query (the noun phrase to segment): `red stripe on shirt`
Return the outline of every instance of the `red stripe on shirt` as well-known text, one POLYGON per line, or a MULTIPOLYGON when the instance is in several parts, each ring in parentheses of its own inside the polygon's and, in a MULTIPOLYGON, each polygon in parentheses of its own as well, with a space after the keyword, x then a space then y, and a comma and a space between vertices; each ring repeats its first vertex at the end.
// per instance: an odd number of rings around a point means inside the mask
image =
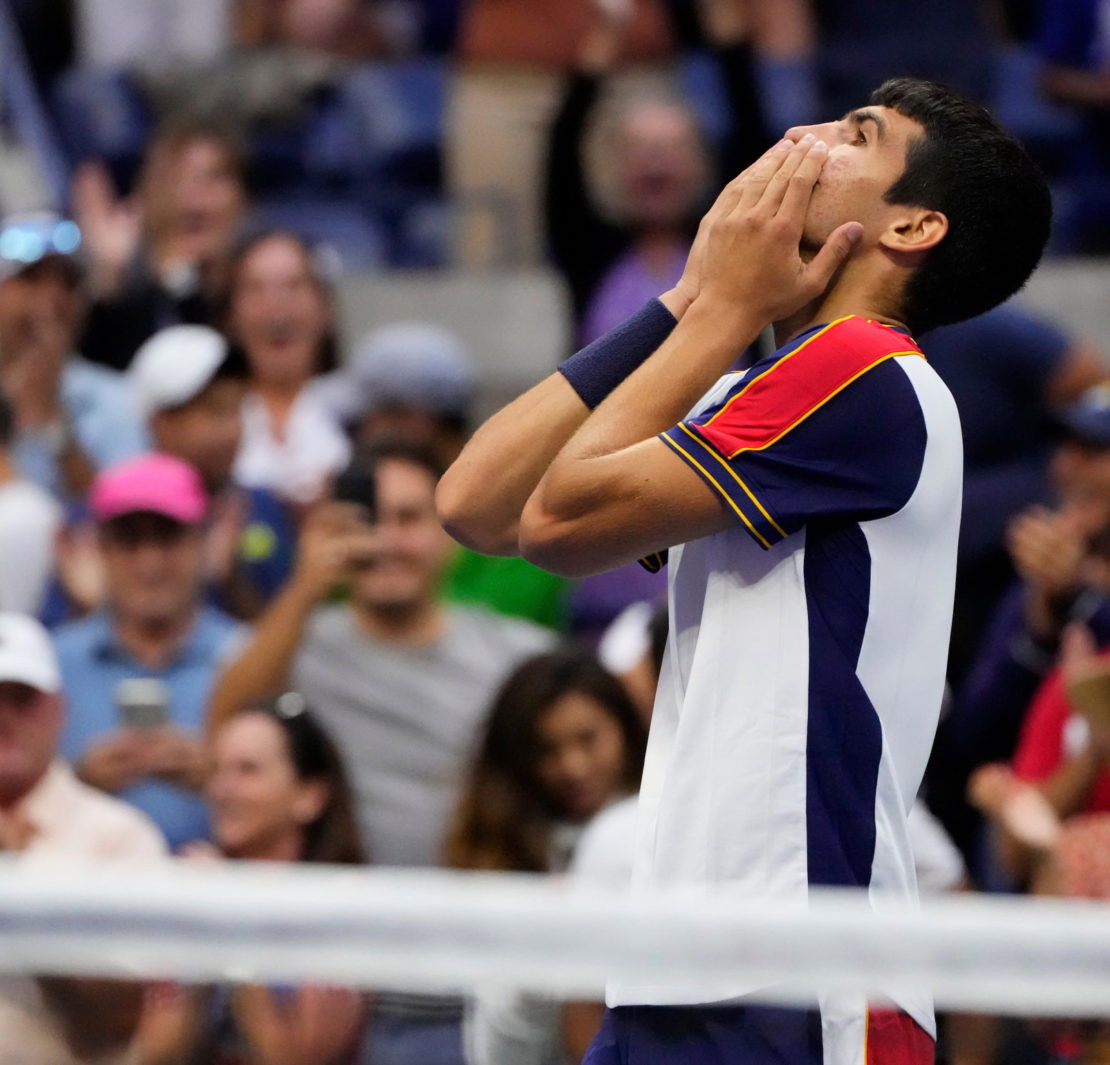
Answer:
POLYGON ((935 1065, 935 1045, 933 1039, 905 1013, 897 1010, 873 1010, 868 1011, 865 1065, 935 1065))
POLYGON ((922 355, 912 340, 897 330, 853 316, 835 321, 805 341, 748 384, 705 424, 691 426, 719 452, 731 458, 742 451, 766 448, 823 405, 856 378, 883 360, 901 354, 922 355))

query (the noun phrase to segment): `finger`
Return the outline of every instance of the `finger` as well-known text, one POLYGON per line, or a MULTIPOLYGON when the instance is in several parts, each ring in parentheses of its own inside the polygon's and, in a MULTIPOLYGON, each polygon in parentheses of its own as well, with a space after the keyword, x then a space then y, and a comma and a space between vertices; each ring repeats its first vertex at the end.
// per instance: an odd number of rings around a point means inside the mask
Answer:
POLYGON ((778 144, 744 172, 739 180, 740 195, 729 212, 747 210, 755 206, 759 201, 767 184, 790 157, 795 147, 794 143, 783 141, 778 144))
POLYGON ((828 148, 824 141, 814 141, 782 189, 782 195, 777 205, 777 212, 780 217, 786 217, 795 221, 800 236, 807 209, 815 187, 828 156, 828 148))
MULTIPOLYGON (((812 135, 805 135, 787 154, 782 166, 775 172, 764 188, 759 201, 760 208, 773 215, 779 212, 789 189, 795 187, 798 178, 805 183, 806 192, 810 192, 823 164, 824 150, 815 175, 809 178, 808 173, 813 169, 810 159, 818 150, 815 142, 812 135)), ((808 193, 805 200, 808 204, 808 193)))
POLYGON ((745 183, 760 166, 766 165, 780 155, 789 151, 793 147, 793 142, 783 139, 769 149, 753 163, 726 184, 707 213, 706 218, 710 219, 729 214, 739 201, 745 183))
POLYGON ((863 233, 863 227, 861 223, 853 221, 842 224, 831 235, 806 270, 815 297, 827 289, 835 273, 846 261, 861 241, 863 233))

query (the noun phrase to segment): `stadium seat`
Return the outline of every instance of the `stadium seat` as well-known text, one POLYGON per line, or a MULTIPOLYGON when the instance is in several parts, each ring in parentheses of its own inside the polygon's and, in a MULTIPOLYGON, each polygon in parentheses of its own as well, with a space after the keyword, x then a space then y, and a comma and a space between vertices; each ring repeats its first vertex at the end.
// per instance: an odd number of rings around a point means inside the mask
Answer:
POLYGON ((441 170, 441 151, 448 69, 443 61, 431 57, 394 62, 374 62, 361 65, 346 78, 338 89, 338 106, 346 111, 350 132, 356 139, 351 146, 359 155, 351 161, 357 166, 357 176, 363 179, 431 188, 439 185, 441 170))
POLYGON ((71 162, 75 163, 92 158, 103 159, 122 187, 129 187, 138 167, 153 127, 153 118, 135 84, 124 72, 74 68, 59 77, 53 92, 52 105, 61 138, 71 162))
POLYGON ((372 271, 382 268, 388 260, 389 237, 381 225, 357 206, 333 200, 291 196, 263 201, 256 207, 252 221, 257 229, 288 229, 298 233, 336 259, 338 266, 344 274, 372 271))

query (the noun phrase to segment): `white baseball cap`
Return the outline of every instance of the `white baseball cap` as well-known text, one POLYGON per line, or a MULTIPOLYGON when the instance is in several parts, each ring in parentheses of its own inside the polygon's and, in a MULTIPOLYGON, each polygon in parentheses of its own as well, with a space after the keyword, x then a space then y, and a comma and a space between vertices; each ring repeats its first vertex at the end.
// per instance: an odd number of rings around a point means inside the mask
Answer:
POLYGON ((57 693, 61 688, 61 676, 56 656, 50 638, 42 625, 32 617, 13 613, 0 613, 0 682, 12 682, 24 684, 46 693, 57 693))
POLYGON ((132 382, 140 412, 146 420, 159 411, 181 406, 193 399, 207 387, 232 354, 226 339, 216 330, 204 325, 176 325, 162 329, 147 340, 137 351, 128 373, 132 382))

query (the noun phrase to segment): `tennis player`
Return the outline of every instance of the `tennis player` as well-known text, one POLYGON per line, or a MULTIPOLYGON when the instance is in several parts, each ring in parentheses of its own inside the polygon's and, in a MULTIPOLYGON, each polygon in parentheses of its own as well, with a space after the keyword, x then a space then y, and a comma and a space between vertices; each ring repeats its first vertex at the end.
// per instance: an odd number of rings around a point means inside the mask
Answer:
MULTIPOLYGON (((876 911, 917 898, 906 822, 933 740, 944 680, 962 488, 961 436, 953 398, 922 356, 914 335, 986 311, 1019 289, 1039 262, 1052 212, 1046 182, 1023 150, 983 109, 934 84, 901 78, 879 87, 867 106, 826 124, 797 128, 726 187, 704 219, 680 284, 485 423, 440 484, 440 516, 454 536, 480 551, 522 554, 554 572, 580 576, 644 558, 659 566, 669 548, 670 638, 660 681, 640 799, 636 888, 714 884, 745 900, 805 901, 815 885, 866 889, 876 911), (734 360, 771 323, 779 348, 745 372, 727 373, 734 360)), ((677 984, 662 970, 610 985, 605 1022, 585 1061, 590 1065, 751 1065, 922 1065, 933 1061, 935 1029, 929 990, 904 987, 873 1003, 849 994, 823 995, 805 1010, 756 1005, 750 979, 677 984)))

